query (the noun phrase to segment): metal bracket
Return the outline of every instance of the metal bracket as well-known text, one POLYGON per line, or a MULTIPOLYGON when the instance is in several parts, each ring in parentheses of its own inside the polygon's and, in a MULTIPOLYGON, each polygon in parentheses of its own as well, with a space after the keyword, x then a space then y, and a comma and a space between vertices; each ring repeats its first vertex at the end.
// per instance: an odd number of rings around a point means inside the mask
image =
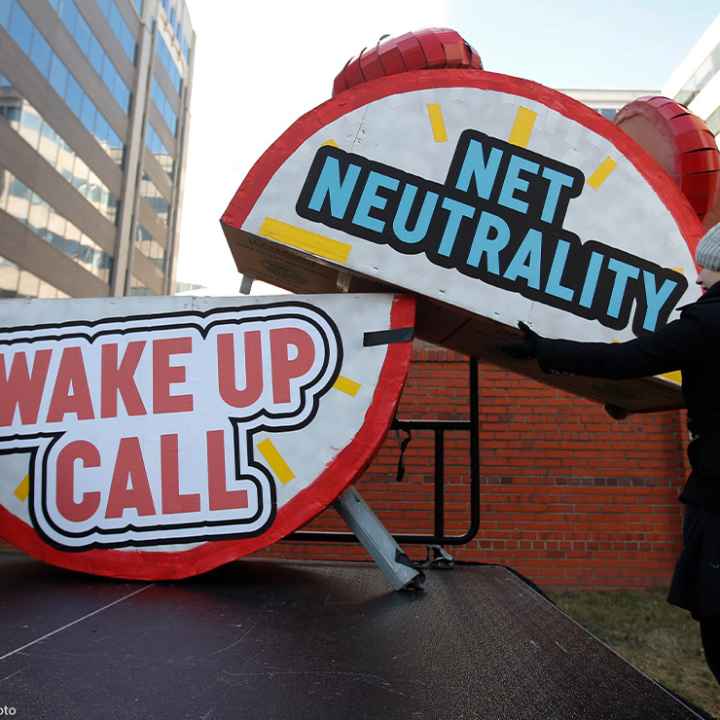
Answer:
POLYGON ((396 542, 392 536, 363 499, 354 487, 350 487, 335 501, 333 505, 381 570, 394 590, 420 590, 425 578, 421 570, 415 567, 396 542))
POLYGON ((424 566, 429 568, 452 569, 454 566, 454 557, 451 555, 440 545, 431 544, 426 546, 427 555, 424 566))
MULTIPOLYGON (((475 538, 480 524, 480 485, 478 361, 474 358, 469 359, 469 418, 465 420, 395 420, 392 425, 392 429, 413 430, 431 430, 435 436, 435 455, 434 478, 435 502, 434 514, 435 518, 433 534, 395 534, 395 540, 404 544, 457 546, 467 544, 475 538), (469 515, 470 523, 466 532, 461 535, 450 535, 445 532, 444 513, 445 491, 444 433, 450 431, 465 431, 469 433, 470 494, 469 503, 469 515)), ((357 542, 356 536, 350 532, 310 531, 296 531, 285 539, 296 542, 357 542)))

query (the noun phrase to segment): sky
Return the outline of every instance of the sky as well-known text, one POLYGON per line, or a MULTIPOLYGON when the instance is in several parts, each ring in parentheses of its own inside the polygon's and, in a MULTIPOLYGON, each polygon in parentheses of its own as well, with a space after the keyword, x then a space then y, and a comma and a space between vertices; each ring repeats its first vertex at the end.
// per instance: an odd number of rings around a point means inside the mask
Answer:
MULTIPOLYGON (((301 115, 330 98, 333 79, 350 58, 385 34, 395 35, 428 27, 449 27, 458 31, 479 53, 487 70, 523 77, 556 88, 599 88, 660 89, 718 12, 717 0, 604 0, 603 5, 585 0, 517 0, 491 3, 479 0, 368 0, 364 2, 268 0, 250 3, 225 0, 186 0, 197 37, 190 115, 189 139, 180 231, 177 280, 201 284, 213 295, 236 295, 241 281, 218 221, 249 169, 275 139, 301 115)), ((252 289, 270 291, 269 286, 257 285, 252 289)))

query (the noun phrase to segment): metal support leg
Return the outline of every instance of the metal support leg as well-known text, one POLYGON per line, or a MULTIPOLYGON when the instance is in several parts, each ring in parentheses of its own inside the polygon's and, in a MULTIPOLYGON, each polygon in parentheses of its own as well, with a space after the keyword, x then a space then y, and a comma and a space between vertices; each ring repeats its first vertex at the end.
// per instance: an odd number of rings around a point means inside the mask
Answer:
POLYGON ((412 566, 409 559, 354 487, 349 487, 334 503, 335 508, 379 567, 394 590, 418 590, 424 581, 424 574, 418 569, 412 566))

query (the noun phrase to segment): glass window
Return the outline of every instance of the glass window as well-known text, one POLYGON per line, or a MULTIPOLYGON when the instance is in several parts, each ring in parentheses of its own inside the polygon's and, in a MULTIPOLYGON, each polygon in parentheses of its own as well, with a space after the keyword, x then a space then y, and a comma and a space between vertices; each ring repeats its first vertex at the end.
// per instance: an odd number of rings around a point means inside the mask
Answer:
POLYGON ((0 209, 3 210, 7 209, 9 190, 12 177, 8 171, 4 170, 0 170, 0 209))
POLYGON ((90 51, 90 42, 92 34, 89 26, 83 17, 78 12, 74 36, 75 40, 84 55, 88 56, 90 51))
POLYGON ((37 297, 40 299, 52 299, 57 297, 57 290, 53 286, 48 283, 44 281, 40 280, 40 285, 37 297))
POLYGON ((41 119, 33 107, 26 103, 23 103, 19 131, 20 135, 30 144, 33 149, 37 149, 40 137, 41 119))
POLYGON ((142 283, 133 273, 131 276, 131 282, 128 294, 134 296, 143 296, 156 295, 153 291, 142 283))
POLYGON ((45 238, 45 232, 47 227, 49 207, 36 193, 33 193, 31 198, 27 224, 35 234, 45 238))
POLYGON ((68 182, 72 182, 73 174, 73 169, 75 154, 66 143, 62 142, 59 148, 58 158, 56 168, 68 182))
POLYGON ((96 108, 88 96, 84 94, 80 116, 81 121, 88 131, 93 135, 95 130, 96 108))
POLYGON ((161 34, 156 31, 156 54, 168 74, 172 84, 178 94, 180 94, 181 82, 181 76, 175 61, 172 56, 161 34))
POLYGON ((125 84, 87 22, 74 4, 72 0, 64 0, 61 11, 60 16, 67 29, 73 36, 80 50, 86 57, 98 75, 103 79, 111 93, 119 102, 121 106, 127 113, 128 107, 127 99, 123 102, 124 96, 128 96, 129 92, 125 84))
MULTIPOLYGON (((48 76, 53 87, 65 100, 69 107, 91 133, 95 133, 96 117, 99 113, 73 76, 52 51, 42 35, 32 24, 22 8, 15 1, 10 20, 17 42, 48 76), (30 51, 31 46, 35 48, 32 55, 30 51)), ((89 28, 83 19, 78 16, 72 0, 65 0, 60 7, 63 21, 67 23, 77 20, 82 40, 85 27, 89 28)), ((118 148, 105 148, 112 159, 119 164, 123 164, 124 146, 118 137, 118 148)), ((122 82, 118 75, 118 82, 122 82)))
POLYGON ((19 126, 19 122, 21 114, 21 106, 16 97, 0 97, 0 116, 5 117, 7 120, 16 131, 19 126))
POLYGON ((84 94, 80 86, 77 82, 72 74, 68 73, 68 78, 66 96, 67 102, 74 114, 80 118, 82 108, 82 102, 84 94))
POLYGON ((9 33, 26 54, 30 54, 33 31, 33 26, 29 18, 25 12, 17 2, 13 3, 12 12, 9 25, 9 33))
POLYGON ((18 266, 4 258, 0 257, 0 297, 16 297, 19 279, 19 271, 18 266))
POLYGON ((20 222, 25 223, 28 215, 31 195, 31 191, 21 182, 17 179, 13 178, 10 184, 6 210, 11 215, 20 222))
POLYGON ((57 213, 54 209, 50 208, 49 209, 47 228, 47 238, 49 242, 65 252, 65 235, 67 222, 65 218, 57 213))
POLYGON ((0 0, 0 23, 3 27, 8 28, 12 2, 11 4, 11 0, 0 0))
POLYGON ((73 171, 73 176, 72 185, 84 193, 88 180, 90 171, 88 167, 82 159, 76 156, 73 171))
POLYGON ((117 100, 121 107, 125 109, 126 112, 129 112, 130 104, 130 92, 122 81, 116 84, 115 91, 115 95, 117 100))
POLYGON ((76 21, 78 16, 77 10, 73 1, 74 0, 63 0, 61 7, 61 18, 70 35, 74 35, 76 21))
POLYGON ((109 23, 129 59, 134 63, 135 45, 134 39, 114 1, 113 1, 110 8, 109 23))
POLYGON ((78 257, 80 253, 80 246, 81 232, 77 227, 68 220, 66 224, 65 235, 63 246, 63 252, 72 257, 78 257))
POLYGON ((93 34, 90 40, 88 58, 95 71, 98 75, 102 76, 104 57, 105 59, 105 54, 100 44, 93 34))
POLYGON ((33 274, 27 271, 20 271, 19 276, 19 280, 17 293, 19 297, 28 297, 26 298, 38 297, 40 286, 40 279, 33 274))
POLYGON ((81 234, 81 240, 79 245, 77 258, 79 263, 88 271, 92 272, 94 268, 93 264, 94 256, 94 251, 92 246, 92 242, 85 234, 81 234))
POLYGON ((147 174, 144 174, 140 186, 140 192, 141 196, 151 207, 163 224, 168 225, 170 204, 160 192, 147 174))
POLYGON ((156 106, 160 112, 168 128, 173 136, 176 136, 177 124, 177 117, 167 97, 153 76, 151 86, 151 95, 156 106))
POLYGON ((40 33, 35 32, 32 45, 31 59, 37 68, 45 77, 49 76, 52 53, 50 47, 44 38, 40 33))
POLYGON ((60 97, 65 97, 68 78, 68 71, 64 65, 57 56, 53 56, 52 60, 49 80, 52 86, 60 97))
POLYGON ((97 176, 91 171, 90 171, 88 175, 86 199, 97 208, 100 209, 103 198, 103 190, 100 182, 97 176))
POLYGON ((21 269, 14 263, 0 256, 0 297, 7 298, 22 297, 67 298, 68 295, 46 282, 27 270, 21 269))
POLYGON ((114 88, 116 71, 112 63, 108 62, 103 66, 103 70, 102 77, 103 81, 108 88, 112 90, 114 88))
POLYGON ((119 165, 122 165, 124 156, 124 146, 118 135, 109 127, 108 138, 108 144, 111 158, 119 165))
POLYGON ((123 18, 115 3, 115 0, 98 0, 98 6, 121 45, 124 51, 131 63, 135 63, 135 40, 133 35, 123 18))
POLYGON ((174 161, 173 157, 164 145, 160 139, 152 124, 148 123, 146 128, 145 141, 147 147, 164 170, 172 180, 174 168, 174 161))
POLYGON ((57 134, 53 130, 46 122, 43 122, 40 133, 40 140, 38 150, 45 160, 55 167, 57 162, 60 144, 57 134))
POLYGON ((14 102, 6 108, 6 117, 12 129, 19 132, 21 120, 22 107, 20 103, 14 102))
POLYGON ((137 229, 136 242, 140 251, 162 272, 164 272, 165 256, 165 248, 153 238, 152 234, 142 225, 138 225, 137 229))

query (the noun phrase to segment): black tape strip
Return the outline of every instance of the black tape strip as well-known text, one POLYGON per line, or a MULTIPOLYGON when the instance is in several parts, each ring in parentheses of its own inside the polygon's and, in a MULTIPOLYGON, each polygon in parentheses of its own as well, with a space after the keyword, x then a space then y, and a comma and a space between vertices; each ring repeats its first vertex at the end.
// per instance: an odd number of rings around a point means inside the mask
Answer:
POLYGON ((397 430, 396 432, 399 443, 400 452, 399 453, 396 481, 400 483, 403 479, 405 474, 405 469, 404 456, 406 449, 412 438, 412 433, 408 430, 404 430, 406 437, 400 442, 400 430, 397 430))
POLYGON ((363 345, 366 347, 388 344, 406 342, 412 341, 414 337, 414 327, 403 328, 380 331, 368 332, 364 333, 363 340, 363 345))

